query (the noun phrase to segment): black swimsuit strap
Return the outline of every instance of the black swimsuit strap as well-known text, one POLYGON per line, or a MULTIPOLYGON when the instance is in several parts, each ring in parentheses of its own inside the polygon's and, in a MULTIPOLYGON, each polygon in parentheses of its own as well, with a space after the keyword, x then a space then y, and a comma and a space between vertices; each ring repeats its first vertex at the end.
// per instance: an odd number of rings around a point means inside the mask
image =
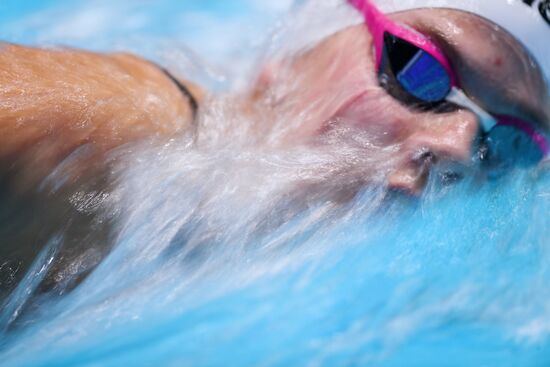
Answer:
POLYGON ((197 100, 186 86, 183 84, 164 68, 159 66, 159 69, 163 71, 163 72, 178 88, 181 92, 187 99, 191 108, 192 112, 193 123, 195 122, 197 117, 199 105, 197 100))

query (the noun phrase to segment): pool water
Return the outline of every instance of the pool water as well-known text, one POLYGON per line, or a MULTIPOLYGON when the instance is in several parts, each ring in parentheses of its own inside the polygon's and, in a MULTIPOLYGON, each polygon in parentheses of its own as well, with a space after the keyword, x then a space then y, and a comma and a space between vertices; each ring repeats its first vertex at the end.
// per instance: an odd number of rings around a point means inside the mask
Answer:
MULTIPOLYGON (((213 133, 201 151, 190 148, 187 137, 160 148, 145 147, 120 170, 117 185, 104 207, 120 215, 114 249, 76 289, 59 297, 42 296, 34 300, 37 311, 28 313, 15 330, 5 327, 28 299, 59 249, 62 234, 46 243, 28 273, 3 306, 0 315, 0 359, 5 366, 367 366, 546 366, 550 364, 550 194, 550 172, 547 166, 514 172, 489 181, 475 177, 449 183, 434 174, 422 199, 405 199, 375 187, 361 187, 352 202, 334 204, 330 194, 349 184, 347 176, 329 181, 318 173, 340 153, 297 149, 282 153, 236 141, 220 142, 213 133), (312 180, 319 184, 306 191, 295 188, 312 180)), ((2 3, 0 35, 7 40, 30 44, 55 42, 100 50, 125 47, 148 54, 154 45, 165 47, 167 38, 194 50, 223 72, 206 73, 208 78, 238 78, 240 62, 253 64, 254 53, 259 53, 279 18, 292 4, 274 1, 259 5, 251 1, 186 1, 124 2, 90 1, 77 4, 52 0, 2 3), (128 35, 136 39, 146 39, 153 45, 136 47, 134 41, 122 42, 128 35), (194 18, 192 25, 181 21, 194 18)), ((223 125, 230 118, 222 113, 217 122, 223 125)))

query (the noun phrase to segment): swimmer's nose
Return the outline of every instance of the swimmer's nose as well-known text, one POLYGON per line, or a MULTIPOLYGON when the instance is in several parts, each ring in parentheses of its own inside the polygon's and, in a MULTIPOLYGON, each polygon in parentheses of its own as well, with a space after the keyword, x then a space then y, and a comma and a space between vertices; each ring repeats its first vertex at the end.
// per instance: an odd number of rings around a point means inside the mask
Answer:
POLYGON ((413 160, 420 152, 424 154, 430 153, 438 161, 446 160, 456 162, 465 163, 470 162, 474 140, 478 132, 478 121, 476 115, 469 111, 465 110, 460 110, 449 114, 433 116, 432 120, 427 123, 420 129, 411 134, 406 143, 406 147, 413 155, 413 160))
POLYGON ((478 121, 474 114, 465 110, 460 110, 449 114, 441 115, 432 115, 430 120, 416 126, 404 143, 402 151, 404 155, 401 165, 390 174, 388 183, 391 188, 400 190, 415 195, 420 193, 426 184, 431 167, 438 162, 455 162, 467 164, 471 161, 473 146, 478 130, 478 121))

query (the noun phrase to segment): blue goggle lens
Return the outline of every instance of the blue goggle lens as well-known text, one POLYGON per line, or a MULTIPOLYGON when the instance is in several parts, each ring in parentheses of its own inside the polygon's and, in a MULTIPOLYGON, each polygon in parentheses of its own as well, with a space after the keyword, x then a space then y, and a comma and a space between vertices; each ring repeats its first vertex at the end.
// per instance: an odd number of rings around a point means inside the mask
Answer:
POLYGON ((495 166, 500 167, 507 167, 511 166, 528 167, 538 163, 544 158, 541 150, 534 140, 523 131, 515 127, 506 125, 497 125, 487 133, 484 142, 487 150, 485 159, 491 167, 495 166))
POLYGON ((449 93, 451 88, 451 82, 448 74, 441 64, 431 55, 423 51, 418 51, 414 58, 407 64, 405 68, 398 73, 396 77, 400 84, 404 89, 415 97, 423 101, 432 103, 444 100, 449 93))
POLYGON ((403 90, 421 102, 428 103, 437 103, 445 100, 452 88, 451 79, 443 65, 431 55, 410 43, 388 33, 385 33, 384 37, 385 53, 391 72, 403 90))

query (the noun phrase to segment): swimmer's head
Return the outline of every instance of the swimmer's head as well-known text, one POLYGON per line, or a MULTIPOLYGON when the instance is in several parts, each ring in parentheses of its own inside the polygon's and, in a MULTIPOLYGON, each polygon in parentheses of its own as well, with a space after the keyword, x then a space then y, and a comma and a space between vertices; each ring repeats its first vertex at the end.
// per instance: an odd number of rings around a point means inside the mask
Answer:
MULTIPOLYGON (((537 129, 536 124, 514 116, 505 116, 489 113, 479 106, 463 92, 453 64, 442 49, 427 35, 418 30, 400 24, 385 16, 372 0, 347 0, 363 15, 366 27, 372 35, 378 75, 381 86, 391 95, 405 104, 433 109, 438 102, 450 101, 470 110, 478 117, 483 133, 481 137, 485 152, 485 162, 491 161, 491 166, 501 166, 515 163, 534 164, 549 155, 549 142, 543 129, 537 129)), ((542 35, 550 32, 545 25, 535 24, 535 30, 542 35)), ((545 61, 544 52, 531 45, 532 51, 545 61)), ((500 22, 507 21, 507 12, 498 12, 500 22)), ((519 34, 523 35, 526 31, 520 29, 519 34)), ((507 7, 513 7, 515 3, 510 3, 507 7)), ((533 70, 537 63, 533 60, 533 70)), ((495 30, 499 27, 495 23, 495 30)))
POLYGON ((547 80, 550 81, 550 0, 431 0, 377 0, 376 4, 384 11, 391 12, 427 8, 441 8, 454 9, 468 12, 486 19, 507 31, 526 48, 535 61, 541 68, 547 80))
MULTIPOLYGON (((417 194, 424 186, 432 165, 437 162, 461 162, 469 166, 479 128, 479 118, 470 110, 443 103, 435 109, 424 109, 402 103, 380 85, 373 45, 373 37, 364 23, 348 28, 324 40, 314 47, 294 57, 281 74, 272 67, 270 74, 281 77, 267 78, 291 86, 284 93, 278 88, 271 101, 297 115, 306 116, 298 130, 292 131, 292 138, 326 131, 332 127, 345 125, 377 137, 376 144, 392 148, 399 161, 388 175, 388 186, 417 194)), ((408 10, 403 5, 398 12, 388 13, 388 17, 397 23, 403 24, 429 37, 440 47, 451 62, 462 89, 478 104, 495 115, 505 115, 543 124, 550 121, 547 84, 540 66, 533 62, 533 55, 511 34, 496 27, 494 23, 480 16, 462 10, 425 8, 408 10)), ((404 0, 395 0, 395 4, 410 3, 404 0)), ((381 5, 388 3, 378 0, 381 5)), ((393 10, 383 6, 383 10, 393 10)))
MULTIPOLYGON (((533 69, 538 69, 549 87, 550 85, 550 0, 485 0, 481 1, 473 0, 379 0, 375 1, 384 11, 394 12, 418 9, 433 9, 442 8, 458 10, 473 14, 486 20, 496 28, 493 34, 506 32, 516 41, 521 44, 530 57, 528 61, 532 63, 533 69)), ((543 121, 547 128, 550 129, 550 121, 543 121)), ((510 88, 515 87, 510 84, 510 88)))

